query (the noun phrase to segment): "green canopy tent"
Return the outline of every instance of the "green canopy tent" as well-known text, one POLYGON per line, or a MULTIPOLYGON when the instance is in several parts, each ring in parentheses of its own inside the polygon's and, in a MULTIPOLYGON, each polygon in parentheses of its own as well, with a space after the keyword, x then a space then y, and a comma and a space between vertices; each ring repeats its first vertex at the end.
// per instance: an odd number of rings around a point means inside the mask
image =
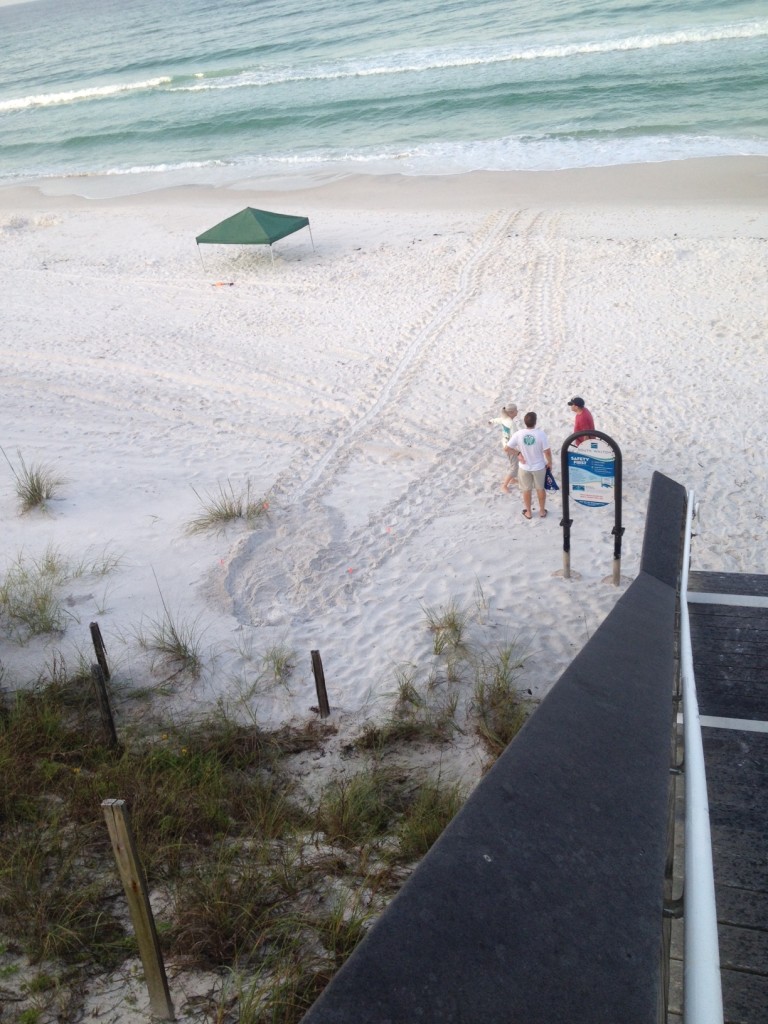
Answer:
POLYGON ((274 257, 271 247, 274 242, 305 227, 311 231, 308 218, 265 211, 248 207, 238 213, 224 220, 196 237, 196 242, 199 248, 200 244, 235 244, 240 245, 269 244, 273 261, 274 257))

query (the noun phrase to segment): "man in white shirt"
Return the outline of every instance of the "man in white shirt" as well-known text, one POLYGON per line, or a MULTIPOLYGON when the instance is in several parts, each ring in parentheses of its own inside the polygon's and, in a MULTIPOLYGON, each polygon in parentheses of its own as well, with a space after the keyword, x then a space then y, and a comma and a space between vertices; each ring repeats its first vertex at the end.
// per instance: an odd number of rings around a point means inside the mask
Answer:
POLYGON ((505 446, 517 450, 520 454, 518 479, 524 507, 522 511, 523 516, 530 521, 532 517, 532 491, 535 487, 538 500, 540 517, 544 518, 548 514, 545 505, 546 496, 545 483, 546 470, 551 467, 551 449, 545 432, 536 428, 537 415, 534 411, 524 415, 525 429, 519 430, 511 435, 505 446))

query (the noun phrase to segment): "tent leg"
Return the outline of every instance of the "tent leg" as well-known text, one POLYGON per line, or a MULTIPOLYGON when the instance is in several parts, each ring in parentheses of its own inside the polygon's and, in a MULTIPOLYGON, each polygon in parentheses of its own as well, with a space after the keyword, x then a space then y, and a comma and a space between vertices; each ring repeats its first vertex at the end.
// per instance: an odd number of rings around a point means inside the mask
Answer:
POLYGON ((274 264, 274 254, 272 245, 271 242, 269 247, 271 256, 272 264, 273 266, 274 264))
POLYGON ((312 244, 313 248, 313 253, 315 250, 314 242, 313 238, 310 225, 308 224, 307 226, 309 231, 312 244))
POLYGON ((199 245, 200 244, 197 244, 198 252, 200 256, 202 268, 204 274, 206 273, 203 260, 201 251, 199 245))

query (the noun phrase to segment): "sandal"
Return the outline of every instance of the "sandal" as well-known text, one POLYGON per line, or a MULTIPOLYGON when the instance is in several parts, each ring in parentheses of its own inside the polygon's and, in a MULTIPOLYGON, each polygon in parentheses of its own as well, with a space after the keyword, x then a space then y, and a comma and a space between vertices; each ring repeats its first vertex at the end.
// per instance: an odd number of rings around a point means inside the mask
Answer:
POLYGON ((540 518, 544 518, 548 515, 548 511, 549 510, 545 509, 540 511, 540 518))
POLYGON ((530 512, 528 510, 524 509, 523 508, 522 513, 523 517, 528 520, 531 520, 532 517, 530 512))

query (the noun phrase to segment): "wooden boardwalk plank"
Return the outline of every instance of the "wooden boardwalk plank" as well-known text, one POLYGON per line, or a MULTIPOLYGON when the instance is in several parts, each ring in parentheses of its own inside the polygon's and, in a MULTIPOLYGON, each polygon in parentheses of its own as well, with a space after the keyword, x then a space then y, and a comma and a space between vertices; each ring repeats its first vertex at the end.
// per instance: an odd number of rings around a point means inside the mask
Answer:
MULTIPOLYGON (((768 1019, 768 733, 706 726, 702 730, 706 766, 715 876, 724 1007, 726 1024, 764 1024, 768 1019)), ((700 715, 768 723, 768 608, 690 603, 689 614, 700 715)), ((768 577, 744 574, 692 573, 688 588, 696 592, 768 596, 768 577)))
POLYGON ((723 594, 741 594, 759 596, 768 596, 768 576, 756 574, 722 573, 695 571, 690 571, 688 582, 688 590, 694 592, 716 593, 723 594))
POLYGON ((689 611, 696 683, 701 715, 768 721, 768 608, 738 607, 714 605, 689 605, 689 611))
POLYGON ((768 979, 762 976, 735 971, 724 970, 722 974, 724 1005, 724 1024, 765 1024, 768 1012, 768 979))

